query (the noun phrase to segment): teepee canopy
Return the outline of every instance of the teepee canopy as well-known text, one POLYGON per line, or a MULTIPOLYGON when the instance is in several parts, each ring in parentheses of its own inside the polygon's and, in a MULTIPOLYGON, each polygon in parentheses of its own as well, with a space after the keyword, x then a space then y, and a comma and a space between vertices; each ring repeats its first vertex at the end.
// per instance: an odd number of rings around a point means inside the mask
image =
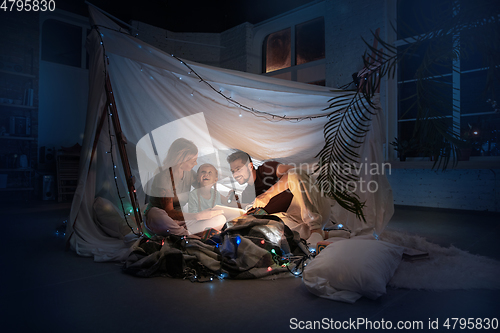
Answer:
MULTIPOLYGON (((103 196, 128 213, 131 208, 126 181, 117 147, 117 134, 126 141, 126 151, 137 191, 138 202, 143 204, 146 184, 164 158, 171 143, 180 136, 191 140, 198 146, 200 161, 217 159, 218 167, 229 177, 227 167, 218 152, 239 148, 258 160, 277 160, 283 163, 314 163, 316 155, 324 145, 323 129, 327 119, 325 110, 331 97, 345 95, 345 91, 208 66, 180 59, 143 42, 130 34, 93 7, 89 7, 92 29, 87 39, 87 47, 90 56, 88 109, 80 165, 78 186, 73 200, 67 233, 68 242, 80 255, 93 256, 97 260, 114 260, 126 248, 125 241, 108 236, 95 222, 94 199, 103 196), (122 132, 116 134, 110 120, 113 117, 105 87, 108 76, 122 132)), ((358 229, 375 228, 381 231, 392 214, 392 196, 386 179, 381 192, 362 194, 361 199, 372 204, 365 224, 351 216, 343 217, 346 221, 351 219, 353 224, 363 223, 358 229)), ((377 120, 371 124, 377 127, 365 141, 361 158, 381 164, 381 148, 383 137, 380 127, 381 122, 377 120)))

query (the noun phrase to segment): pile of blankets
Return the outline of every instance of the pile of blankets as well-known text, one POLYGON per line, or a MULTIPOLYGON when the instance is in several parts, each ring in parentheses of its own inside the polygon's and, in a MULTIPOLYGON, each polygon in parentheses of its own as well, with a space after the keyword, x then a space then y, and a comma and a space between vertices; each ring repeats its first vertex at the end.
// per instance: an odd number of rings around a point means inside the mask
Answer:
POLYGON ((236 279, 252 279, 289 271, 293 258, 302 257, 306 255, 300 248, 300 238, 297 232, 291 231, 278 217, 271 215, 263 215, 257 216, 247 215, 238 218, 227 223, 221 232, 205 240, 201 240, 172 235, 164 237, 158 236, 151 237, 143 236, 136 241, 133 245, 123 267, 124 272, 137 276, 144 277, 165 276, 177 278, 187 278, 194 282, 203 282, 217 278, 226 277, 236 279))

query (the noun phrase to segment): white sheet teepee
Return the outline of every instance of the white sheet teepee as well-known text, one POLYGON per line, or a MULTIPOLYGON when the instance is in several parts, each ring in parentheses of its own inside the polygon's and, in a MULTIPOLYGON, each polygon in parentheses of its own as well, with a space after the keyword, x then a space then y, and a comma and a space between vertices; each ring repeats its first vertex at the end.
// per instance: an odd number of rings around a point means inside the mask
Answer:
MULTIPOLYGON (((79 255, 92 256, 98 261, 116 259, 127 246, 123 240, 111 237, 96 224, 93 209, 94 199, 98 196, 107 198, 119 206, 118 189, 126 206, 128 201, 127 189, 116 146, 116 136, 108 121, 112 115, 101 116, 108 102, 105 89, 106 73, 109 76, 123 134, 127 141, 127 152, 140 204, 144 201, 143 185, 150 169, 155 167, 158 160, 163 160, 170 143, 181 136, 194 141, 200 149, 200 155, 209 155, 218 150, 233 148, 244 150, 259 160, 275 159, 283 163, 311 163, 324 144, 323 128, 327 118, 314 118, 323 114, 330 98, 347 92, 316 86, 212 67, 178 59, 130 35, 102 13, 90 7, 91 24, 94 28, 86 40, 90 58, 90 87, 86 125, 81 157, 78 186, 72 205, 67 234, 69 244, 79 255), (100 118, 106 119, 97 138, 95 155, 91 158, 100 118), (304 117, 302 121, 279 120, 279 115, 290 117, 304 117)), ((392 215, 393 204, 391 191, 386 179, 382 176, 377 193, 361 193, 361 200, 367 202, 367 224, 363 223, 350 214, 342 215, 342 223, 346 222, 352 230, 382 230, 392 215)), ((372 121, 373 128, 361 150, 361 160, 381 164, 382 137, 379 120, 372 121)))

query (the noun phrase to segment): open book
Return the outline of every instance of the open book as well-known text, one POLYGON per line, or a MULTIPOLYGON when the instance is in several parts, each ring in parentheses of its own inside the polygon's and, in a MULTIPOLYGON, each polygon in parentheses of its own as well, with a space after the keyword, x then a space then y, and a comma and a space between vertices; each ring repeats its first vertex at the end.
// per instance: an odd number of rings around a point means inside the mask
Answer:
POLYGON ((224 206, 220 205, 216 205, 211 209, 216 210, 222 210, 224 211, 224 215, 226 219, 226 222, 238 217, 246 213, 246 211, 245 210, 233 207, 224 206))
POLYGON ((427 252, 422 251, 410 248, 405 248, 403 254, 403 259, 408 261, 412 261, 429 258, 429 253, 427 252))
MULTIPOLYGON (((224 223, 221 224, 221 219, 211 218, 213 219, 201 220, 187 220, 185 221, 187 229, 191 234, 195 234, 211 228, 219 230, 223 227, 224 223)), ((229 221, 246 213, 246 211, 241 209, 225 206, 217 205, 212 208, 212 210, 223 210, 224 212, 223 214, 225 218, 226 222, 229 221)))

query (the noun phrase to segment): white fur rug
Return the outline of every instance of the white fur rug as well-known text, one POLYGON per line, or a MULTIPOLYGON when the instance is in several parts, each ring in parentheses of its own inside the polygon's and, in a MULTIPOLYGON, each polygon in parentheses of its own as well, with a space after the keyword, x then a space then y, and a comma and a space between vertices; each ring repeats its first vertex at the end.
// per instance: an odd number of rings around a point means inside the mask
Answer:
POLYGON ((486 257, 472 254, 454 247, 445 248, 429 242, 424 238, 419 236, 391 230, 385 230, 379 239, 390 243, 428 252, 431 258, 413 261, 402 261, 388 285, 397 288, 436 290, 477 289, 500 289, 500 261, 486 257))

